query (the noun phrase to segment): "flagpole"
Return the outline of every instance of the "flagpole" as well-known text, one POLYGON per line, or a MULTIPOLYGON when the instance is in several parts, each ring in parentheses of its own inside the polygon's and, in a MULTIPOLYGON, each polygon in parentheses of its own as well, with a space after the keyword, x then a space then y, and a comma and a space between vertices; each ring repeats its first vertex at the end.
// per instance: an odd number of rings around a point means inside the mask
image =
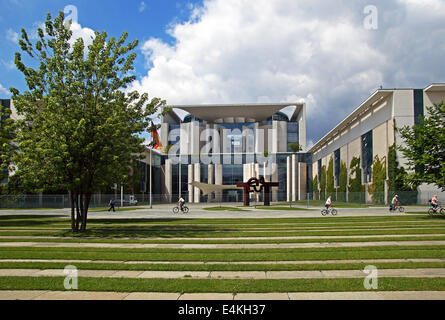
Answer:
POLYGON ((149 149, 150 155, 150 183, 149 192, 149 196, 150 210, 152 207, 152 150, 151 148, 149 149))
MULTIPOLYGON (((181 175, 182 159, 181 150, 179 150, 179 198, 181 198, 181 175)), ((181 127, 181 118, 180 120, 180 129, 181 127)))

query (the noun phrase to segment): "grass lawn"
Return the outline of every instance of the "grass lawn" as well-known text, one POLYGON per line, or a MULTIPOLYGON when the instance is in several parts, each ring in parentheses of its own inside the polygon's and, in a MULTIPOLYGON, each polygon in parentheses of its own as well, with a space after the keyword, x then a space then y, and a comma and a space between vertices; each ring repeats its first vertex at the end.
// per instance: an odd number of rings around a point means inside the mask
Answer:
POLYGON ((236 207, 222 206, 220 207, 209 207, 203 208, 204 210, 211 211, 250 211, 248 210, 243 209, 236 207))
MULTIPOLYGON (((129 211, 145 209, 147 208, 141 207, 121 207, 115 206, 115 210, 118 211, 129 211)), ((102 212, 107 211, 110 209, 107 207, 98 207, 94 208, 90 208, 89 207, 88 212, 102 212)))
MULTIPOLYGON (((260 280, 228 279, 146 279, 92 278, 84 277, 78 283, 78 290, 83 291, 142 292, 168 292, 195 293, 204 292, 227 293, 255 293, 278 292, 330 292, 353 291, 366 291, 363 287, 363 279, 274 279, 260 280)), ((430 290, 439 291, 445 289, 445 278, 379 278, 378 291, 409 291, 430 290)), ((0 287, 4 290, 63 290, 64 277, 0 277, 0 287)))
POLYGON ((301 211, 313 211, 316 209, 310 209, 295 207, 276 206, 267 206, 259 205, 261 206, 256 206, 256 209, 269 210, 275 210, 294 211, 292 210, 301 211))
MULTIPOLYGON (((282 218, 186 219, 180 218, 158 219, 94 219, 90 218, 87 232, 74 234, 70 230, 69 217, 56 215, 50 216, 28 214, 0 216, 0 261, 0 269, 62 269, 70 263, 82 270, 191 271, 257 271, 362 270, 368 263, 359 260, 402 259, 406 261, 376 261, 371 264, 384 269, 445 268, 445 245, 426 245, 420 242, 412 246, 405 241, 445 240, 445 216, 416 215, 361 217, 329 217, 282 218), (220 248, 211 246, 207 248, 169 248, 167 244, 278 244, 319 242, 335 244, 372 241, 376 242, 369 245, 288 248, 284 247, 264 248, 220 248), (66 247, 63 243, 114 244, 157 244, 166 246, 148 248, 66 247), (379 241, 396 241, 390 246, 379 245, 379 241), (293 237, 310 236, 314 238, 278 238, 276 237, 293 237), (410 261, 406 259, 430 259, 426 261, 410 261), (4 261, 7 259, 16 259, 25 261, 4 261), (122 261, 132 261, 137 263, 122 263, 122 261), (39 235, 44 238, 28 238, 39 235), (336 236, 339 238, 324 238, 327 236, 336 236), (56 258, 68 262, 56 262, 56 258), (27 244, 34 241, 37 245, 27 244), (50 261, 35 261, 39 259, 50 261)), ((165 279, 93 278, 83 277, 79 282, 79 290, 129 292, 147 291, 162 292, 226 292, 233 293, 250 292, 363 291, 363 279, 205 279, 179 278, 165 279)), ((0 276, 0 290, 63 290, 63 277, 16 277, 0 276)), ((389 278, 379 278, 379 290, 445 290, 445 278, 389 278)), ((283 206, 262 207, 258 205, 257 209, 288 210, 302 210, 283 206)), ((205 210, 225 210, 248 211, 237 207, 210 207, 205 210)), ((127 211, 142 207, 126 207, 127 211)), ((108 208, 97 208, 104 211, 108 208)))

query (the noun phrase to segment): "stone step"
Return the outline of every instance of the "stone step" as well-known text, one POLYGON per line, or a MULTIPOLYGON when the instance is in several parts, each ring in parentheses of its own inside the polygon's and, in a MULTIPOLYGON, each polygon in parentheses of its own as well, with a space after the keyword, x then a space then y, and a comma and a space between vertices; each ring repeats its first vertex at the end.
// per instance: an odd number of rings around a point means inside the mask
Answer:
MULTIPOLYGON (((77 277, 108 278, 127 278, 150 279, 255 279, 310 279, 365 278, 368 274, 363 272, 363 270, 333 270, 311 271, 144 271, 122 270, 78 270, 77 277)), ((445 268, 419 268, 415 269, 378 269, 378 278, 390 277, 441 278, 445 277, 445 268)), ((43 270, 37 269, 0 269, 0 277, 19 277, 23 276, 40 277, 66 277, 67 273, 62 269, 47 269, 43 270)))
POLYGON ((182 293, 148 292, 104 292, 82 291, 56 291, 34 290, 0 290, 0 300, 254 300, 258 301, 265 300, 445 300, 445 291, 371 291, 349 292, 296 292, 274 293, 239 293, 235 294, 229 293, 182 293))

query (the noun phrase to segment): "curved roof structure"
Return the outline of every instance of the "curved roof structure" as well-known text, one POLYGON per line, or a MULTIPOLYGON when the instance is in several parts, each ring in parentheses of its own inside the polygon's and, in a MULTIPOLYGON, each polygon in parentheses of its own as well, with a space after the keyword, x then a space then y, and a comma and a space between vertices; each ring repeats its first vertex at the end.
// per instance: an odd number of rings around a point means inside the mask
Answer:
POLYGON ((275 103, 273 104, 225 104, 203 105, 173 105, 172 108, 176 108, 188 112, 197 118, 212 123, 220 123, 253 122, 263 121, 266 120, 282 109, 289 106, 297 106, 294 115, 298 114, 303 106, 303 103, 275 103))

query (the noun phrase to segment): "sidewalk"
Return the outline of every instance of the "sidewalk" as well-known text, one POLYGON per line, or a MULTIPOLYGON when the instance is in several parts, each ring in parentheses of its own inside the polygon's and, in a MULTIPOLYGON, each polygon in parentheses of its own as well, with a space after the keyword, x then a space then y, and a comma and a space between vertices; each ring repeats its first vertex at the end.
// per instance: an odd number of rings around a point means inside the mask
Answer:
MULTIPOLYGON (((78 270, 78 276, 88 278, 120 278, 143 279, 334 279, 357 278, 364 278, 367 274, 360 270, 333 270, 311 271, 144 271, 122 270, 78 270)), ((416 269, 378 269, 378 276, 382 278, 386 277, 421 278, 445 278, 445 268, 418 268, 416 269)), ((47 269, 43 270, 37 269, 0 269, 0 277, 65 277, 66 275, 63 269, 47 269)))
POLYGON ((356 247, 385 246, 441 246, 445 245, 445 240, 430 240, 424 241, 420 240, 418 241, 392 241, 360 242, 332 242, 322 243, 318 242, 310 243, 274 243, 252 244, 170 244, 136 243, 74 243, 52 242, 0 242, 0 247, 31 247, 76 248, 103 248, 138 249, 159 248, 182 249, 265 249, 288 248, 333 248, 356 247))
POLYGON ((71 291, 44 291, 34 290, 12 291, 0 291, 0 300, 253 300, 257 301, 268 300, 445 300, 445 291, 394 291, 378 292, 374 291, 358 292, 309 292, 301 293, 297 292, 281 293, 239 293, 234 295, 230 293, 183 293, 135 292, 130 293, 71 291))

